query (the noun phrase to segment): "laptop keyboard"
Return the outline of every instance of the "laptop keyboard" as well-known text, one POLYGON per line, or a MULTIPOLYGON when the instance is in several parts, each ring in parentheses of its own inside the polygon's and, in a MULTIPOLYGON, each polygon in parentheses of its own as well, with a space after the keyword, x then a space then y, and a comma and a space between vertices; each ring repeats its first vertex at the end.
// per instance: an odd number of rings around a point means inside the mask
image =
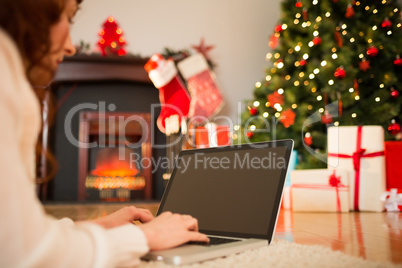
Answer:
POLYGON ((241 240, 239 239, 224 238, 218 237, 209 237, 210 239, 209 243, 196 241, 191 241, 185 244, 190 245, 199 245, 206 246, 217 245, 234 242, 239 241, 241 240))

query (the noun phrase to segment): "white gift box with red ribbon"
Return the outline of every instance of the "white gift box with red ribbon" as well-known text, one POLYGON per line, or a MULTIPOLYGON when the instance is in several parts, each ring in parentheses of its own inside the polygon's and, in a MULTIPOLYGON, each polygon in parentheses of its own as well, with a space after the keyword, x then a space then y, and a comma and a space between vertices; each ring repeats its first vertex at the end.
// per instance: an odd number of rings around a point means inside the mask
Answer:
POLYGON ((344 170, 314 169, 309 170, 295 170, 291 172, 291 197, 292 209, 293 211, 316 212, 349 212, 349 187, 348 172, 344 170))
POLYGON ((360 211, 369 211, 380 212, 384 210, 384 206, 380 199, 386 188, 385 171, 384 144, 384 129, 380 126, 346 126, 342 127, 328 127, 328 169, 342 169, 348 171, 350 186, 350 196, 349 201, 351 210, 360 211))

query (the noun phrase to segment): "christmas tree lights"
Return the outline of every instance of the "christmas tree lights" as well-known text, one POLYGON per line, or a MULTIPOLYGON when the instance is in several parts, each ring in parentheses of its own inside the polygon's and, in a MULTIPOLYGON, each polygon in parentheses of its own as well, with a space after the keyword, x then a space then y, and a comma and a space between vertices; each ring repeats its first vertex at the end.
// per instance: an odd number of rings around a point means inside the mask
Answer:
POLYGON ((402 43, 401 10, 395 0, 370 1, 331 0, 285 0, 282 4, 282 13, 281 20, 275 27, 268 44, 272 51, 266 54, 266 60, 271 62, 272 66, 267 68, 265 78, 255 84, 254 95, 255 99, 249 102, 247 109, 242 115, 242 125, 236 135, 237 140, 244 142, 256 142, 265 140, 291 138, 295 140, 295 147, 301 156, 300 167, 304 168, 323 167, 327 165, 311 156, 304 147, 308 146, 321 153, 326 153, 326 128, 331 125, 341 126, 348 125, 382 125, 386 131, 386 140, 401 139, 400 125, 402 121, 402 99, 400 95, 402 88, 402 43), (309 119, 312 123, 307 125, 309 119))

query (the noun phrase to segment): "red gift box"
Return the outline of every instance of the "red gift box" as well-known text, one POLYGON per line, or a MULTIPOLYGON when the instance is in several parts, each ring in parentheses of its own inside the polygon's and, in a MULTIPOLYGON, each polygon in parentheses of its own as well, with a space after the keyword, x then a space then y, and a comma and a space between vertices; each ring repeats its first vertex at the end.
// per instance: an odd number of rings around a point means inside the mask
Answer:
POLYGON ((386 185, 387 189, 396 188, 402 190, 402 170, 399 163, 402 163, 402 142, 396 141, 389 141, 385 143, 385 150, 386 172, 386 185))
POLYGON ((230 143, 229 126, 222 125, 222 126, 217 125, 213 124, 208 124, 204 127, 197 127, 196 130, 196 148, 204 148, 230 145, 230 143))

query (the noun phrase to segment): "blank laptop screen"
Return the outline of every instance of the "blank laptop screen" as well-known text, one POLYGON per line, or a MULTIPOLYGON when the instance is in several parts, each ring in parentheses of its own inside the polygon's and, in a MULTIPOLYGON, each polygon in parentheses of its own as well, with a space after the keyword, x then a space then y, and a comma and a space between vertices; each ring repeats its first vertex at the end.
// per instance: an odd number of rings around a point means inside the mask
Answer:
POLYGON ((228 235, 242 237, 267 238, 268 234, 273 231, 280 201, 290 153, 290 149, 284 146, 253 149, 248 147, 239 149, 217 149, 193 150, 188 153, 182 152, 176 162, 176 168, 163 198, 159 212, 168 211, 184 214, 190 214, 198 219, 200 231, 210 234, 228 235))

